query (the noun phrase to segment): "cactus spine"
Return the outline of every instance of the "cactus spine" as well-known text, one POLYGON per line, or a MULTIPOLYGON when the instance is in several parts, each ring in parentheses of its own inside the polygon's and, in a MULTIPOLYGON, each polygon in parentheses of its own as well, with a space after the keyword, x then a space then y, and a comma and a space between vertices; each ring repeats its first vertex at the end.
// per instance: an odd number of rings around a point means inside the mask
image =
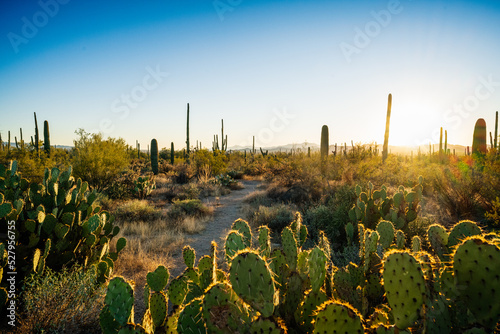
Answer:
POLYGON ((44 123, 44 149, 47 155, 50 156, 50 151, 51 149, 50 144, 50 140, 49 125, 47 120, 45 120, 44 123))
POLYGON ((481 118, 477 120, 477 121, 474 128, 472 151, 473 154, 484 154, 487 152, 486 139, 486 123, 484 119, 481 118))
POLYGON ((151 161, 151 167, 154 175, 158 175, 158 164, 159 156, 157 140, 156 139, 152 139, 151 142, 151 157, 150 155, 151 161))
POLYGON ((390 125, 390 121, 392 102, 392 94, 388 94, 388 105, 386 119, 386 126, 384 138, 383 150, 382 157, 383 161, 387 160, 388 152, 389 130, 390 125))

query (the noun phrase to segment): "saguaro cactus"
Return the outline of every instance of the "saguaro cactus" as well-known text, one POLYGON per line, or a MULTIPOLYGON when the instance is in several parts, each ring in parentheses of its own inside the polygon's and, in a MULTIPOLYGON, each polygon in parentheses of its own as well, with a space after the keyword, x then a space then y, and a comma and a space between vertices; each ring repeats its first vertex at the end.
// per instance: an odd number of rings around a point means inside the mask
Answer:
POLYGON ((321 158, 322 160, 326 158, 328 156, 329 144, 329 132, 328 127, 327 125, 323 125, 321 133, 321 148, 320 146, 321 154, 321 158))
POLYGON ((486 135, 486 123, 484 119, 480 118, 479 118, 476 123, 475 125, 473 137, 472 152, 474 154, 484 154, 487 152, 486 135))
POLYGON ((189 155, 190 151, 189 131, 189 102, 187 105, 187 119, 186 136, 186 154, 189 155))
POLYGON ((389 133, 390 121, 392 102, 392 94, 388 94, 388 105, 386 119, 386 128, 385 130, 384 141, 383 149, 382 158, 384 162, 387 158, 388 154, 388 147, 389 133))
POLYGON ((498 111, 496 111, 495 124, 495 131, 494 144, 494 148, 497 149, 498 130, 498 111))
POLYGON ((38 127, 37 123, 36 112, 34 112, 35 130, 35 140, 34 145, 35 143, 35 150, 38 157, 39 155, 39 134, 38 127))
POLYGON ((174 144, 175 143, 171 142, 170 158, 170 161, 173 166, 174 163, 174 144))
POLYGON ((158 175, 158 164, 159 156, 157 140, 156 139, 152 139, 151 142, 151 164, 152 170, 154 175, 158 175))
POLYGON ((47 120, 45 120, 44 123, 44 150, 46 153, 46 154, 50 156, 50 140, 49 125, 47 120))

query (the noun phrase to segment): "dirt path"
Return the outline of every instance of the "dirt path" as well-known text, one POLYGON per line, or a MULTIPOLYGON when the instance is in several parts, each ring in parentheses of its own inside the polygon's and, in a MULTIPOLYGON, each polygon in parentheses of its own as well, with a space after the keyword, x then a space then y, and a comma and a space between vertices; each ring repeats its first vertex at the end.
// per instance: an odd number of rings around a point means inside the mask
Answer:
POLYGON ((219 197, 218 204, 215 208, 214 214, 211 220, 207 222, 205 230, 198 234, 190 235, 186 240, 185 244, 180 247, 175 252, 171 253, 172 259, 170 270, 171 277, 176 277, 185 270, 185 265, 182 258, 182 249, 185 245, 189 245, 195 249, 196 253, 196 261, 198 261, 201 257, 210 253, 211 240, 215 240, 219 246, 219 259, 223 245, 223 241, 231 226, 234 221, 242 216, 241 209, 243 205, 242 200, 249 194, 257 190, 258 186, 262 184, 262 181, 256 180, 240 180, 245 188, 238 190, 233 190, 230 194, 219 197))

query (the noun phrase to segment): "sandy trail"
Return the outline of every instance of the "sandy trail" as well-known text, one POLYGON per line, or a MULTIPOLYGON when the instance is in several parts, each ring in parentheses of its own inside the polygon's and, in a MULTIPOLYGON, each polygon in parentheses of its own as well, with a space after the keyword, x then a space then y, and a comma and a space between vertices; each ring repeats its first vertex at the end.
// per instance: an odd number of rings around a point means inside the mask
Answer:
POLYGON ((243 189, 232 191, 230 194, 219 197, 218 204, 215 208, 213 216, 206 224, 205 230, 198 234, 189 235, 186 239, 186 242, 180 246, 177 250, 171 253, 171 264, 169 270, 172 278, 176 277, 184 271, 185 267, 182 257, 182 249, 185 245, 189 245, 196 250, 196 264, 201 257, 210 253, 210 247, 213 240, 217 242, 219 246, 218 259, 224 256, 223 250, 224 240, 233 222, 238 218, 242 218, 241 209, 243 205, 243 199, 249 194, 257 190, 258 186, 264 182, 257 180, 240 180, 244 187, 243 189))

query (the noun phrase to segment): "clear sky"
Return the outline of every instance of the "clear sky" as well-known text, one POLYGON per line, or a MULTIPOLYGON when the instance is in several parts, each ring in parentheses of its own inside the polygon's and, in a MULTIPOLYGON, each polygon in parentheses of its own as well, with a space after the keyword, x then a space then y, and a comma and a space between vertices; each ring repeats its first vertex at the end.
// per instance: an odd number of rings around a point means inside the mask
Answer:
POLYGON ((303 142, 319 143, 322 124, 329 125, 330 142, 383 142, 388 93, 393 95, 390 141, 393 145, 413 145, 439 141, 439 126, 448 129, 448 143, 471 145, 474 122, 484 117, 489 131, 494 131, 495 110, 500 110, 500 1, 426 1, 422 0, 380 1, 281 1, 241 0, 174 1, 166 0, 131 1, 57 0, 24 1, 6 0, 0 3, 0 132, 5 141, 9 129, 13 138, 22 126, 25 140, 34 134, 33 111, 37 114, 40 129, 44 120, 49 120, 52 144, 71 145, 79 128, 113 137, 122 137, 133 146, 138 139, 143 149, 155 137, 161 147, 169 147, 172 140, 178 148, 185 145, 186 104, 190 103, 191 144, 200 142, 210 148, 214 133, 220 134, 220 120, 223 119, 230 146, 250 144, 254 134, 259 147, 303 142))

